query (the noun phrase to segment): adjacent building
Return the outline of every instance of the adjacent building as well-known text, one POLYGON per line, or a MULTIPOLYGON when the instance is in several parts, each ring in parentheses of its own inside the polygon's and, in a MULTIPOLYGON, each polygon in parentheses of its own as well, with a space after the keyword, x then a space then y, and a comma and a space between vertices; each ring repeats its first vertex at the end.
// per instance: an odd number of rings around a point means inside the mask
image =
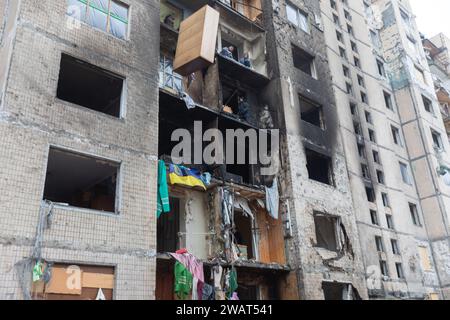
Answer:
POLYGON ((322 1, 322 13, 330 68, 332 73, 340 126, 348 167, 352 193, 366 273, 369 298, 380 298, 433 299, 446 296, 448 272, 445 266, 449 258, 448 243, 448 187, 438 168, 449 160, 446 154, 448 140, 442 122, 431 76, 411 9, 407 1, 330 1, 322 1))
POLYGON ((127 0, 3 1, 0 7, 0 95, 0 164, 0 299, 199 299, 195 288, 185 295, 174 290, 179 270, 174 252, 184 248, 204 269, 194 276, 212 288, 204 297, 231 298, 234 292, 242 300, 301 299, 357 300, 373 298, 435 299, 449 298, 449 205, 450 147, 442 118, 448 98, 448 63, 442 67, 449 41, 440 36, 425 42, 426 56, 407 1, 223 0, 167 0, 155 1, 127 0), (253 162, 254 147, 266 141, 273 170, 267 172, 267 163, 253 162), (427 62, 434 61, 439 69, 434 82, 427 62), (204 149, 209 151, 213 161, 204 161, 204 149), (156 203, 168 199, 162 210, 156 203), (237 141, 231 149, 221 147, 237 141))

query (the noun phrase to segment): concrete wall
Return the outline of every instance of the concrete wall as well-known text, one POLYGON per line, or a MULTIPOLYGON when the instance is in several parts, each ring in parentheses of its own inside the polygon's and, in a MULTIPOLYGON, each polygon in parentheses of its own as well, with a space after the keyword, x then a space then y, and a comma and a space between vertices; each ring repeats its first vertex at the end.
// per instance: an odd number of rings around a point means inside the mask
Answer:
POLYGON ((154 299, 155 265, 154 254, 156 249, 155 220, 156 205, 152 195, 156 193, 157 130, 157 84, 159 12, 158 2, 133 0, 123 1, 130 6, 130 38, 124 41, 82 23, 80 28, 69 29, 65 1, 41 1, 23 0, 12 2, 19 5, 14 44, 0 117, 1 149, 9 151, 0 154, 3 169, 0 173, 1 202, 0 217, 0 299, 18 299, 23 298, 14 266, 18 262, 31 254, 43 192, 49 146, 57 146, 121 162, 119 182, 121 186, 118 196, 121 204, 119 215, 107 214, 68 207, 55 207, 52 227, 44 232, 42 257, 48 261, 116 266, 114 299, 154 299), (123 119, 115 118, 56 99, 60 59, 62 52, 125 76, 127 89, 126 112, 123 119))
POLYGON ((308 34, 288 22, 286 15, 286 1, 278 1, 274 6, 272 15, 275 33, 272 29, 268 34, 269 53, 279 61, 278 70, 273 70, 274 84, 280 86, 282 103, 278 112, 278 116, 283 137, 282 163, 283 189, 282 194, 289 205, 293 224, 293 238, 287 242, 287 250, 290 264, 298 270, 300 297, 304 299, 323 299, 322 281, 327 280, 354 284, 362 298, 367 297, 357 232, 343 147, 338 127, 337 112, 331 86, 331 79, 324 40, 324 36, 320 25, 320 12, 319 3, 315 1, 291 1, 291 3, 308 14, 310 33, 308 34), (314 211, 317 211, 340 217, 348 235, 353 254, 348 251, 342 255, 317 248, 313 215, 314 211), (332 157, 333 171, 335 186, 329 186, 309 179, 306 165, 305 144, 332 157), (318 103, 323 106, 326 129, 324 131, 301 120, 298 93, 318 103), (315 65, 317 73, 317 80, 293 67, 291 47, 292 43, 315 56, 315 65))

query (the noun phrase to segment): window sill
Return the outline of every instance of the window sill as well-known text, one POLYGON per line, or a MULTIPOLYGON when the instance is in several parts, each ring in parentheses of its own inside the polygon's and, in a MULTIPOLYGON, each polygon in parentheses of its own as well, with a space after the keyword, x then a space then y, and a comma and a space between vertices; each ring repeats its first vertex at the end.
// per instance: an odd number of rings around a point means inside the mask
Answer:
POLYGON ((62 204, 54 203, 54 208, 66 211, 70 211, 80 213, 84 213, 98 215, 110 217, 117 217, 121 216, 121 213, 116 211, 116 212, 103 211, 99 210, 86 208, 78 207, 62 204))
POLYGON ((97 116, 103 116, 109 119, 126 123, 126 117, 118 117, 114 116, 98 111, 71 102, 63 100, 57 97, 55 97, 55 102, 62 105, 73 108, 79 109, 79 110, 87 113, 91 113, 97 116))

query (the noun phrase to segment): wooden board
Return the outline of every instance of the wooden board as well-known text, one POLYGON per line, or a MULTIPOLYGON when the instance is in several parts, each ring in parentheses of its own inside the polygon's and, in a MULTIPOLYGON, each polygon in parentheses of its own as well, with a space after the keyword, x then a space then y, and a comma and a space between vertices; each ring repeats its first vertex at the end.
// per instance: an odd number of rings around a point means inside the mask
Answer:
POLYGON ((268 226, 266 216, 266 211, 264 210, 258 210, 256 216, 258 229, 259 239, 259 261, 265 263, 270 263, 271 257, 270 259, 269 237, 268 226))
POLYGON ((53 267, 52 270, 52 276, 50 282, 46 286, 45 293, 62 294, 73 295, 81 295, 81 281, 83 273, 80 269, 80 276, 81 276, 79 288, 74 288, 68 287, 67 283, 73 283, 73 281, 69 281, 76 275, 72 272, 67 272, 66 274, 67 268, 57 268, 53 267))
POLYGON ((97 273, 84 272, 82 276, 82 287, 84 288, 113 289, 114 287, 114 275, 97 273))
POLYGON ((274 219, 269 216, 266 217, 269 227, 268 233, 269 237, 269 242, 270 258, 271 262, 275 262, 282 265, 286 264, 284 235, 283 226, 281 215, 280 214, 278 219, 274 219))
POLYGON ((202 8, 186 19, 181 23, 174 63, 174 72, 183 76, 187 76, 192 73, 204 68, 214 63, 216 44, 220 13, 207 5, 202 8))

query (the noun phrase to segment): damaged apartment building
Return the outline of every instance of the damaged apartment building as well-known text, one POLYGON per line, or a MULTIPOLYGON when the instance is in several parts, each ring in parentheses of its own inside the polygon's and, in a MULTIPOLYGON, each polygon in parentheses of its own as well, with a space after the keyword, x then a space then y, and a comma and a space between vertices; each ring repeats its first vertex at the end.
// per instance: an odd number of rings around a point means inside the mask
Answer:
MULTIPOLYGON (((279 1, 196 1, 169 0, 161 2, 159 121, 159 157, 163 160, 170 180, 168 189, 170 212, 161 214, 157 227, 158 248, 156 286, 156 299, 174 299, 174 271, 179 260, 176 250, 182 248, 203 263, 204 282, 215 287, 216 299, 230 290, 228 282, 217 290, 217 275, 223 272, 229 276, 237 274, 237 296, 241 299, 359 299, 367 297, 364 275, 344 154, 340 140, 323 35, 320 23, 320 7, 316 1, 298 3, 279 1), (174 130, 182 128, 195 135, 196 121, 202 121, 203 128, 256 130, 280 129, 280 155, 272 154, 279 171, 270 176, 262 175, 259 165, 196 165, 177 166, 168 162, 176 142, 170 142, 174 130), (276 192, 276 210, 270 205, 276 192), (181 181, 180 176, 191 176, 188 181, 181 181)), ((203 141, 192 141, 202 146, 203 141)))
MULTIPOLYGON (((398 1, 376 1, 256 0, 41 0, 0 0, 0 164, 0 299, 93 299, 226 300, 311 299, 352 300, 392 296, 444 298, 447 280, 448 218, 445 178, 447 171, 445 153, 436 154, 431 145, 444 126, 419 108, 420 94, 436 104, 433 88, 416 85, 393 53, 397 19, 401 21, 398 1), (371 62, 364 60, 377 56, 370 42, 364 4, 380 13, 384 24, 376 23, 384 50, 371 62), (266 164, 249 161, 255 156, 250 142, 267 141, 274 170, 267 174, 266 164), (221 149, 217 135, 204 139, 210 129, 221 134, 223 145, 238 140, 227 132, 259 132, 254 141, 246 135, 241 145, 221 149), (384 166, 361 160, 364 152, 379 156, 384 166), (346 54, 364 44, 365 51, 354 55, 355 66, 349 64, 346 54), (202 151, 216 145, 213 162, 202 160, 202 151), (193 153, 177 152, 183 134, 191 138, 185 146, 193 153), (382 140, 384 131, 393 133, 399 147, 382 140), (376 121, 365 138, 363 117, 376 121), (413 88, 416 93, 413 104, 406 99, 413 88), (350 42, 338 46, 332 35, 350 42), (395 253, 384 252, 388 240, 395 253), (391 103, 392 111, 374 101, 391 103), (274 130, 279 131, 279 149, 272 142, 278 138, 274 130), (386 79, 390 71, 400 77, 386 79), (343 31, 339 21, 348 21, 343 31), (221 164, 220 157, 233 159, 221 164), (415 145, 418 134, 423 144, 415 145), (380 224, 382 211, 387 220, 380 224)), ((440 140, 444 149, 449 150, 448 139, 440 140)), ((429 68, 421 65, 428 80, 429 68)))
POLYGON ((329 63, 332 75, 342 137, 346 156, 355 211, 366 275, 369 298, 434 299, 448 298, 449 227, 448 142, 427 61, 408 1, 387 0, 369 1, 352 1, 328 0, 321 3, 329 63))

